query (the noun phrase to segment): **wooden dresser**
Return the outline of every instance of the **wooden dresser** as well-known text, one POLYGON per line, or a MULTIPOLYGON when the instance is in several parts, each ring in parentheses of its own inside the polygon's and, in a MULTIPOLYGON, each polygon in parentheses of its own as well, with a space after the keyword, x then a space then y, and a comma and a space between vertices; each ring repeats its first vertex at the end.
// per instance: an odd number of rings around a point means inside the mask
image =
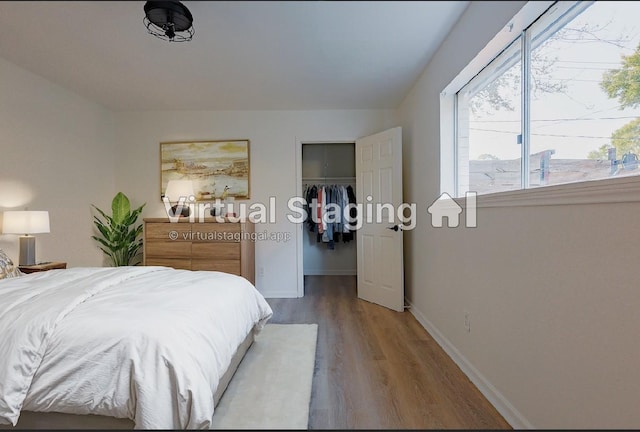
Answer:
POLYGON ((188 217, 172 224, 167 218, 144 218, 144 265, 156 265, 172 267, 178 269, 220 271, 242 276, 255 285, 255 243, 251 238, 255 230, 254 223, 218 222, 213 218, 206 218, 204 222, 189 223, 188 217))

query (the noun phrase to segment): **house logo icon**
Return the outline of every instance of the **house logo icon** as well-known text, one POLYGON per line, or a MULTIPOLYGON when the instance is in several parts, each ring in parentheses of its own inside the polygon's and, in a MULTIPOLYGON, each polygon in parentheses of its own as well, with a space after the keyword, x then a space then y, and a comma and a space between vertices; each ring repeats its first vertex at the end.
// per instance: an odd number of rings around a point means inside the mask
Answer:
MULTIPOLYGON (((460 223, 460 215, 463 211, 463 207, 446 192, 440 195, 427 210, 431 215, 431 223, 434 228, 442 228, 445 217, 447 220, 447 227, 452 228, 458 227, 460 223)), ((477 226, 476 213, 476 192, 467 192, 465 195, 464 208, 465 206, 465 227, 471 228, 477 226)))

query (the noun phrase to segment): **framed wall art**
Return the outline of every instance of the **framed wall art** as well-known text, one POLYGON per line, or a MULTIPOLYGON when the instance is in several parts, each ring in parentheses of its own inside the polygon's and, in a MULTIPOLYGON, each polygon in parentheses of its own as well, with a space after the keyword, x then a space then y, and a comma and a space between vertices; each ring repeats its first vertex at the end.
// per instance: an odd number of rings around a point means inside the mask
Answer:
POLYGON ((195 198, 199 201, 207 201, 219 198, 232 197, 240 199, 250 199, 250 140, 212 140, 204 141, 167 142, 160 143, 161 177, 161 200, 164 196, 169 180, 193 180, 195 198))

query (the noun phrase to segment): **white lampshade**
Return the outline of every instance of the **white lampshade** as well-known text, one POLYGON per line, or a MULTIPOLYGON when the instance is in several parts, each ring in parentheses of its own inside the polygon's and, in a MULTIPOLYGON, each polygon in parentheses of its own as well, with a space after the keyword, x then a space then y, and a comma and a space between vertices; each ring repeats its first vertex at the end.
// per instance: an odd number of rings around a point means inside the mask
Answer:
POLYGON ((29 234, 46 233, 50 233, 49 215, 48 211, 5 211, 3 218, 3 233, 8 234, 23 234, 20 238, 20 254, 19 265, 26 266, 35 264, 35 238, 29 234))
POLYGON ((188 201, 191 196, 195 196, 193 181, 189 180, 169 180, 165 192, 165 197, 171 202, 178 202, 182 196, 188 201))
POLYGON ((49 214, 48 211, 5 211, 3 218, 3 233, 8 234, 25 234, 48 233, 50 232, 49 214))

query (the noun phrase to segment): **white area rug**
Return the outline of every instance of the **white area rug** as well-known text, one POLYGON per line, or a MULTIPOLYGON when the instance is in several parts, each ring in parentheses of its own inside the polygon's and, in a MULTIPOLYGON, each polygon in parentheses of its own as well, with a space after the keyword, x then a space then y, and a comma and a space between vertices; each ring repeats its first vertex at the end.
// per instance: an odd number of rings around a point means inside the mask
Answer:
POLYGON ((244 358, 215 410, 211 429, 307 429, 317 338, 317 324, 269 324, 256 337, 255 341, 244 358))

